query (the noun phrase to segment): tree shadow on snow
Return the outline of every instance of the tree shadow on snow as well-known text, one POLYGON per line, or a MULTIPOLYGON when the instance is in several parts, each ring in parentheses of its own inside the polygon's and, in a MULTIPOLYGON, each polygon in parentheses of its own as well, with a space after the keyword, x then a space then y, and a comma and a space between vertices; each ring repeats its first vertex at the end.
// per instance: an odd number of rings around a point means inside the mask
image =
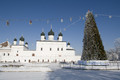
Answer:
POLYGON ((56 70, 53 72, 48 73, 49 80, 120 80, 120 71, 115 72, 117 71, 109 71, 95 70, 79 70, 65 69, 59 69, 57 70, 56 70))

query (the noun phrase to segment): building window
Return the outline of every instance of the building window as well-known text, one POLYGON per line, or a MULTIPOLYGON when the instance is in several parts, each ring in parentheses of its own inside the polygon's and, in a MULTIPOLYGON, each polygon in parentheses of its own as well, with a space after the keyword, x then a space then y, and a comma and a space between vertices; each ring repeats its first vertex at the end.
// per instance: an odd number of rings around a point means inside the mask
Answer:
POLYGON ((41 61, 44 62, 44 59, 41 61))
POLYGON ((59 51, 59 48, 57 48, 57 51, 59 51))
POLYGON ((34 52, 32 55, 33 56, 35 56, 34 52))
POLYGON ((16 56, 19 56, 17 53, 16 56))
POLYGON ((67 62, 65 60, 64 58, 64 62, 67 62))
POLYGON ((29 64, 31 62, 30 58, 29 60, 29 64))
POLYGON ((38 61, 39 63, 39 58, 38 61))
POLYGON ((17 61, 20 62, 20 60, 17 61))
POLYGON ((63 48, 61 48, 61 51, 63 51, 63 48))
POLYGON ((50 48, 50 52, 52 49, 53 48, 50 48))
POLYGON ((23 61, 26 62, 26 60, 23 61))
POLYGON ((55 59, 55 64, 57 61, 57 59, 55 59))
POLYGON ((18 51, 17 52, 18 54, 18 51))
POLYGON ((61 57, 61 55, 58 56, 61 57))
POLYGON ((8 57, 10 55, 8 52, 8 57))
POLYGON ((5 56, 5 53, 2 55, 5 56))
POLYGON ((15 62, 15 60, 12 61, 15 62))
POLYGON ((43 51, 43 48, 41 48, 41 51, 43 51))

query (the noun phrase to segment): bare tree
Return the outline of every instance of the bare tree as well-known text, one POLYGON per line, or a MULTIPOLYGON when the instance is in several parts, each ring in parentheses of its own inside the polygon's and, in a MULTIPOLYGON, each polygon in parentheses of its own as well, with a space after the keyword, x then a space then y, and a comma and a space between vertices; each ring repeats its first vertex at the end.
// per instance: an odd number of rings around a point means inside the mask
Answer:
POLYGON ((118 56, 115 49, 109 49, 111 50, 107 51, 107 54, 108 60, 117 61, 118 60, 118 56))
POLYGON ((115 40, 114 43, 115 48, 113 49, 109 49, 111 50, 107 51, 107 54, 108 60, 117 61, 115 60, 120 60, 120 38, 119 38, 115 40))
POLYGON ((120 38, 119 38, 117 39, 116 39, 114 43, 115 47, 115 52, 118 56, 118 60, 120 60, 120 38))

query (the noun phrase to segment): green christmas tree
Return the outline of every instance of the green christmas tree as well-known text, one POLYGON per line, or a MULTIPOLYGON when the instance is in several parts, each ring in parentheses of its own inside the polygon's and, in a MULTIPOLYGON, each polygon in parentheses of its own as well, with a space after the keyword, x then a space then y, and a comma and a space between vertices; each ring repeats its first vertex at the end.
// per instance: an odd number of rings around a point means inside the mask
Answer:
POLYGON ((86 15, 86 19, 84 32, 83 47, 82 58, 80 59, 85 60, 107 60, 107 56, 105 52, 104 47, 102 43, 102 41, 100 37, 100 36, 96 23, 93 15, 92 12, 88 11, 86 15))

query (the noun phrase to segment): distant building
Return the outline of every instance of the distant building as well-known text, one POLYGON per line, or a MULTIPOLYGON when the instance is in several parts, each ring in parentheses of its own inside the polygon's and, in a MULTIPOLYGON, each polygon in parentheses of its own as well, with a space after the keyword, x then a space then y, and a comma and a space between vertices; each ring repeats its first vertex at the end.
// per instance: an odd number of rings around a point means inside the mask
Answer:
POLYGON ((58 35, 58 39, 56 40, 54 40, 54 33, 51 28, 50 32, 48 32, 48 40, 46 40, 45 34, 43 31, 41 34, 41 40, 37 40, 36 43, 36 50, 29 50, 28 47, 28 42, 24 43, 25 40, 23 36, 22 35, 20 39, 19 40, 19 44, 17 44, 17 39, 15 38, 12 45, 10 45, 8 41, 1 44, 0 45, 0 62, 20 62, 24 63, 23 62, 27 63, 32 62, 67 62, 76 61, 80 60, 81 56, 75 56, 75 51, 70 45, 70 43, 66 43, 68 42, 62 40, 63 36, 64 35, 60 32, 58 35))

